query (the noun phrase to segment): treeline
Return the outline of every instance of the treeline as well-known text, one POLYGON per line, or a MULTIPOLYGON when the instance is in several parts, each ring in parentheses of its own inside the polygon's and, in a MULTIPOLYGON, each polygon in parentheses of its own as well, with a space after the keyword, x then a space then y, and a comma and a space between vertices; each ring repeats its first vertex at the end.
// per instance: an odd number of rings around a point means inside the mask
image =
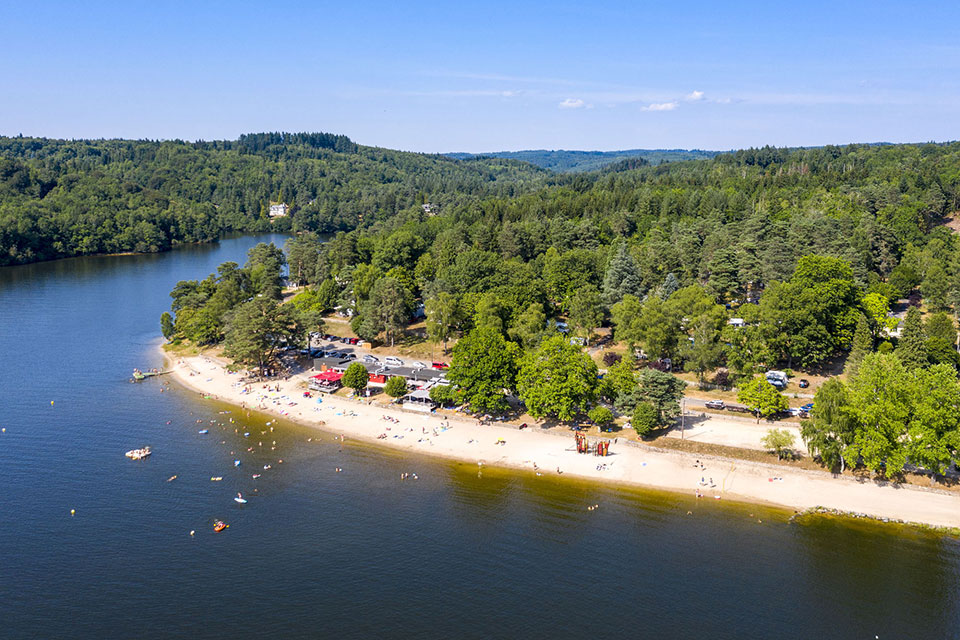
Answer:
POLYGON ((0 138, 0 266, 71 256, 101 253, 162 251, 181 243, 211 241, 228 231, 305 230, 328 232, 353 229, 384 220, 429 201, 438 210, 490 196, 511 197, 545 183, 548 174, 523 163, 490 158, 463 160, 360 146, 343 136, 321 133, 311 134, 265 133, 241 136, 239 140, 209 142, 106 140, 55 140, 35 138, 0 138), (271 222, 268 212, 270 202, 284 202, 291 206, 291 216, 271 222))
POLYGON ((912 295, 933 311, 952 309, 960 287, 957 237, 943 224, 960 202, 960 144, 746 150, 701 161, 571 177, 561 183, 512 198, 489 198, 448 208, 438 217, 410 211, 350 233, 341 233, 325 245, 308 235, 293 240, 288 248, 293 279, 314 285, 315 305, 353 314, 354 329, 362 337, 391 339, 401 332, 418 300, 425 305, 428 331, 441 342, 481 326, 493 326, 524 346, 531 347, 563 321, 586 340, 597 327, 612 326, 616 340, 641 348, 649 358, 676 358, 703 374, 721 364, 740 377, 774 365, 814 367, 850 349, 861 317, 875 345, 890 344, 888 311, 899 298, 912 295), (727 324, 732 315, 743 322, 727 324))
POLYGON ((279 351, 291 346, 306 347, 309 333, 322 330, 324 325, 320 314, 292 305, 281 305, 283 281, 282 271, 286 261, 283 251, 272 244, 259 243, 249 251, 247 262, 243 268, 234 262, 223 262, 213 274, 202 280, 179 281, 171 292, 171 312, 164 312, 160 319, 161 331, 168 341, 188 340, 199 345, 223 344, 225 354, 238 364, 257 368, 261 373, 274 364, 279 351))

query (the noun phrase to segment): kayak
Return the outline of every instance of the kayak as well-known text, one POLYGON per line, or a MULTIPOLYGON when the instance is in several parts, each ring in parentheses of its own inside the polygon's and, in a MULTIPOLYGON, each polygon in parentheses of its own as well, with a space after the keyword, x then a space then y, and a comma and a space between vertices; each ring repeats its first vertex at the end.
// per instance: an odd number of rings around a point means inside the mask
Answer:
POLYGON ((239 467, 241 463, 241 461, 239 460, 234 460, 234 465, 235 467, 239 467))
POLYGON ((245 504, 249 501, 248 500, 241 497, 236 497, 235 496, 234 501, 240 504, 245 504))
POLYGON ((209 433, 209 430, 207 429, 203 429, 198 431, 198 434, 205 435, 209 433))

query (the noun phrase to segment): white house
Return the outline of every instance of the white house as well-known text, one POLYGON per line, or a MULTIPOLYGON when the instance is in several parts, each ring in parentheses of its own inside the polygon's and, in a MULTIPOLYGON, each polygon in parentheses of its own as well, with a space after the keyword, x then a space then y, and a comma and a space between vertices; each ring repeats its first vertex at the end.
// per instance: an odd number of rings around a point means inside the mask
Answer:
POLYGON ((270 205, 269 215, 271 218, 282 217, 286 217, 288 210, 288 205, 284 203, 279 203, 270 205))

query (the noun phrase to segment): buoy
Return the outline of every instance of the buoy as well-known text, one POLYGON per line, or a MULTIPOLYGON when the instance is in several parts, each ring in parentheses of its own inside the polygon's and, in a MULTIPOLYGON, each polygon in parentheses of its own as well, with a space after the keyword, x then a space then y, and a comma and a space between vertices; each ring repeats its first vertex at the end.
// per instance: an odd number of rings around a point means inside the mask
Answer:
POLYGON ((5 433, 6 429, 4 428, 2 428, 2 432, 5 433))
POLYGON ((190 536, 194 536, 195 534, 195 530, 191 530, 190 532, 190 536))
POLYGON ((51 400, 50 403, 52 407, 54 405, 54 401, 51 400))
POLYGON ((72 516, 75 515, 75 509, 71 509, 71 511, 70 512, 72 516))

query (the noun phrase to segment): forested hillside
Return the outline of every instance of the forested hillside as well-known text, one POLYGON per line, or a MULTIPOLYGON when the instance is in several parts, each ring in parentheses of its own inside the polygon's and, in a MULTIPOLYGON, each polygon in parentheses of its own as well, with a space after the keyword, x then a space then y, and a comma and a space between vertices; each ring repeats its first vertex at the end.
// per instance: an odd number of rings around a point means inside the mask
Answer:
POLYGON ((179 243, 213 240, 225 231, 306 230, 326 232, 354 229, 429 200, 440 209, 482 197, 511 197, 542 183, 546 174, 526 164, 491 158, 463 160, 360 146, 345 137, 328 134, 252 134, 233 141, 208 142, 104 140, 56 140, 32 138, 0 138, 0 266, 77 255, 130 251, 143 252, 161 251, 179 243), (267 214, 270 201, 284 202, 292 206, 292 216, 271 223, 267 214))
POLYGON ((718 152, 710 151, 674 149, 670 150, 662 149, 653 150, 643 149, 611 151, 541 150, 508 151, 494 152, 483 154, 453 153, 445 154, 450 157, 461 159, 475 158, 483 156, 516 160, 526 162, 542 168, 561 173, 571 173, 595 171, 624 160, 632 159, 655 165, 663 163, 708 158, 715 156, 718 152))
POLYGON ((712 305, 762 301, 742 309, 750 326, 741 335, 756 333, 731 360, 742 373, 779 362, 811 366, 849 348, 861 309, 876 326, 892 303, 918 289, 931 311, 949 309, 960 286, 960 265, 956 237, 941 221, 960 206, 960 145, 924 145, 832 147, 802 150, 758 149, 722 155, 714 159, 571 177, 565 182, 513 197, 492 197, 448 208, 433 218, 418 210, 389 218, 356 232, 341 234, 322 247, 305 237, 294 244, 290 268, 304 281, 317 283, 327 308, 339 303, 357 310, 356 326, 364 335, 375 336, 385 322, 371 319, 383 296, 402 291, 404 301, 449 306, 449 331, 464 332, 489 321, 508 334, 535 340, 550 318, 565 317, 587 335, 593 328, 612 323, 616 337, 641 346, 653 357, 680 357, 695 316, 712 305), (817 256, 801 271, 797 261, 803 256, 817 256), (677 291, 687 291, 682 303, 669 303, 677 291))

